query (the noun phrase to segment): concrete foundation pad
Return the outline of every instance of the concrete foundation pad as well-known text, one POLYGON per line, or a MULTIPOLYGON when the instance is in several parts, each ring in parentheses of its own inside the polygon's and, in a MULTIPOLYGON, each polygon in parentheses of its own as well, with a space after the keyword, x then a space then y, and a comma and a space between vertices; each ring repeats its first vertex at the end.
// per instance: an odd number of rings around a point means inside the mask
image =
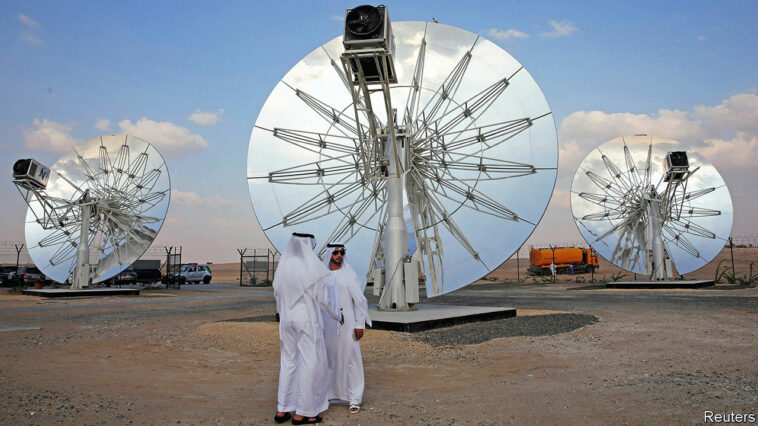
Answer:
POLYGON ((606 283, 606 288, 653 289, 691 288, 701 288, 715 285, 714 280, 676 280, 672 281, 622 281, 610 283, 606 283))
POLYGON ((26 289, 22 290, 22 294, 52 298, 55 297, 70 297, 93 296, 106 296, 129 295, 139 295, 140 291, 139 289, 124 288, 96 288, 94 289, 83 289, 79 290, 65 289, 26 289))
POLYGON ((373 323, 372 328, 383 330, 410 332, 415 332, 474 322, 493 320, 512 317, 516 317, 516 309, 508 307, 489 307, 442 305, 416 304, 416 310, 403 312, 389 311, 378 311, 374 304, 369 307, 369 314, 373 323))

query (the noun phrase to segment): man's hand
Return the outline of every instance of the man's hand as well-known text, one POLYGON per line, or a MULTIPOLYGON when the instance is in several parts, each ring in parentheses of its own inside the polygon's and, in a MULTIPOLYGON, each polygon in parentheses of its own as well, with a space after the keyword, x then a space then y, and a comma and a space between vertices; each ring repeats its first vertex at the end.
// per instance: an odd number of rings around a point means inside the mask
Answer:
POLYGON ((354 329, 354 335, 356 340, 360 340, 363 337, 364 333, 364 329, 354 329))

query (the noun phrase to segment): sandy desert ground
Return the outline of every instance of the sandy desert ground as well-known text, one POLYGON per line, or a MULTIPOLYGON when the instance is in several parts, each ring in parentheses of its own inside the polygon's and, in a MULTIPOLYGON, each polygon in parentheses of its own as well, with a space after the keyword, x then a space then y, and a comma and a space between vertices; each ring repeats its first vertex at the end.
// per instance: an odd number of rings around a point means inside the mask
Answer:
MULTIPOLYGON (((512 282, 542 282, 541 277, 533 278, 526 273, 529 263, 528 254, 517 259, 514 257, 509 259, 484 278, 480 283, 490 281, 501 282, 505 281, 512 282)), ((721 270, 727 267, 731 268, 731 255, 728 248, 724 248, 717 257, 701 269, 685 275, 685 279, 702 279, 713 280, 717 267, 721 270)), ((753 272, 758 276, 758 248, 734 248, 734 257, 735 269, 738 275, 749 274, 750 263, 755 262, 753 272)), ((212 264, 213 282, 238 283, 240 278, 240 263, 212 264)), ((613 276, 622 275, 624 280, 631 280, 636 279, 634 275, 608 262, 601 257, 599 261, 599 268, 595 275, 596 280, 609 279, 613 276)), ((592 278, 590 274, 581 274, 573 277, 565 275, 559 275, 559 280, 568 282, 574 281, 578 278, 588 281, 592 278)), ((639 279, 644 279, 640 275, 639 279)))
MULTIPOLYGON (((758 335, 758 288, 728 285, 696 290, 614 290, 563 280, 557 283, 503 283, 501 279, 469 287, 435 299, 434 303, 517 307, 519 317, 414 334, 369 330, 362 343, 367 383, 363 410, 357 415, 347 414, 345 406, 333 406, 324 414, 325 424, 702 424, 705 413, 755 415, 758 410, 758 369, 756 343, 758 335)), ((269 322, 252 322, 251 318, 272 315, 276 309, 270 288, 241 287, 233 284, 214 284, 142 291, 140 296, 59 300, 0 293, 0 424, 273 424, 278 368, 277 324, 269 322)), ((508 270, 494 272, 508 278, 508 270)))

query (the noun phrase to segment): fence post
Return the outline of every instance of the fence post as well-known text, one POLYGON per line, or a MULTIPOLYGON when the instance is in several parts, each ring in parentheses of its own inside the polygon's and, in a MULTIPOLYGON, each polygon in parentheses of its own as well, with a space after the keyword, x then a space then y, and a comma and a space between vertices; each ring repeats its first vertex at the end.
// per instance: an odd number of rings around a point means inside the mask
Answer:
POLYGON ((240 263, 239 282, 241 287, 243 285, 243 281, 242 277, 243 273, 243 267, 244 255, 247 250, 248 249, 237 249, 238 252, 240 256, 240 263))
POLYGON ((16 271, 18 271, 20 255, 20 253, 22 250, 24 246, 23 242, 22 244, 14 244, 15 248, 17 252, 16 269, 16 271))

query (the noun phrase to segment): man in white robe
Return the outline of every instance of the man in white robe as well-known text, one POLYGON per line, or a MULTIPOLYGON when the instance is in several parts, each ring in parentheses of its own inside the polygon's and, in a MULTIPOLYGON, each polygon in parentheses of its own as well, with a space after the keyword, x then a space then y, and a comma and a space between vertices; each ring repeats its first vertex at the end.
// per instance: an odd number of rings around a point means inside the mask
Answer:
POLYGON ((326 279, 326 286, 330 304, 343 313, 344 325, 325 317, 325 336, 330 375, 328 390, 328 397, 331 402, 349 402, 349 412, 354 414, 359 412, 364 390, 364 374, 359 340, 363 337, 365 324, 371 325, 371 320, 368 314, 368 304, 363 292, 362 282, 352 268, 345 260, 345 247, 340 244, 328 244, 323 262, 331 270, 326 279))
POLYGON ((328 409, 328 399, 325 390, 327 377, 327 360, 324 342, 322 312, 326 313, 339 325, 342 316, 329 306, 324 279, 329 273, 312 250, 315 246, 315 238, 309 234, 294 233, 286 248, 280 258, 275 274, 273 285, 280 321, 280 349, 281 353, 278 396, 278 411, 274 419, 278 423, 282 423, 292 418, 292 424, 320 423, 322 419, 318 414, 328 409), (291 417, 290 412, 296 413, 291 417))

